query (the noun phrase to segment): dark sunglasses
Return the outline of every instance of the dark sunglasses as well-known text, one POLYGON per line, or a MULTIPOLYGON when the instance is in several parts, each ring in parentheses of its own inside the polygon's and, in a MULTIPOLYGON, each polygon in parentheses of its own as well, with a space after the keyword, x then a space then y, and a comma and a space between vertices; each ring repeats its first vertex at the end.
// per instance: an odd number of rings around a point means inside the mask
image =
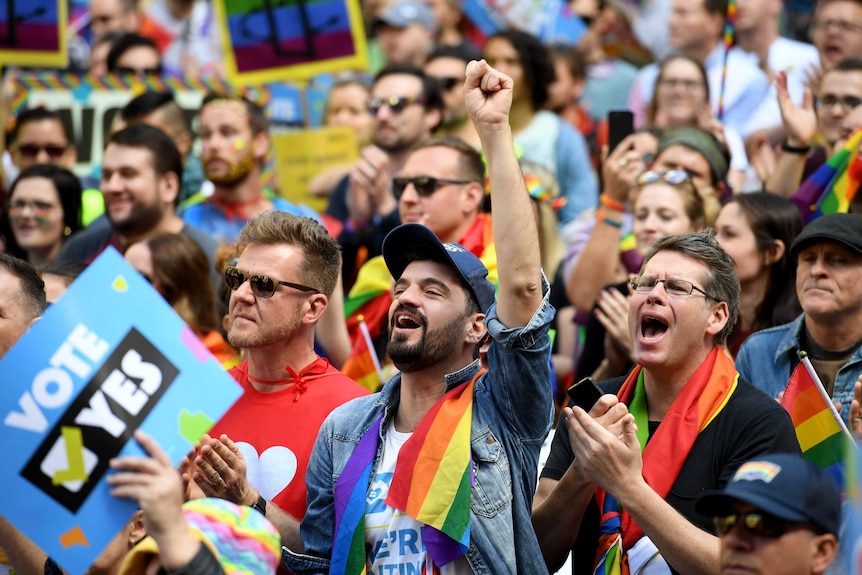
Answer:
POLYGON ((472 183, 470 180, 461 180, 437 178, 426 176, 413 177, 415 178, 401 177, 397 177, 393 179, 393 193, 396 199, 400 199, 408 185, 412 183, 419 197, 428 197, 435 193, 437 189, 443 185, 452 184, 462 185, 472 183))
POLYGON ((463 85, 464 79, 456 77, 438 77, 436 79, 442 91, 448 91, 459 85, 463 85))
POLYGON ((641 173, 637 178, 636 182, 637 186, 641 187, 662 181, 672 185, 679 185, 691 180, 691 176, 687 171, 674 169, 664 172, 660 172, 651 170, 641 173))
POLYGON ((303 292, 312 293, 321 293, 317 289, 299 284, 278 280, 261 274, 249 275, 237 268, 232 266, 226 268, 224 274, 224 280, 226 285, 232 290, 237 290, 248 279, 252 292, 256 297, 269 298, 273 296, 278 285, 283 285, 303 292))
POLYGON ((420 96, 414 97, 392 96, 388 98, 371 98, 368 105, 368 110, 371 115, 376 115, 384 105, 388 106, 393 114, 399 114, 409 106, 415 104, 425 105, 425 99, 420 96))
POLYGON ((26 144, 22 144, 17 146, 18 151, 26 158, 31 159, 37 157, 40 152, 43 151, 48 155, 50 159, 55 160, 60 159, 69 146, 50 145, 26 144))
POLYGON ((805 523, 787 521, 761 511, 754 511, 743 514, 733 514, 721 517, 716 517, 714 521, 717 533, 722 536, 728 534, 740 521, 749 535, 761 538, 774 539, 781 537, 787 532, 805 527, 805 523))
POLYGON ((126 74, 131 75, 150 75, 159 76, 162 72, 162 68, 149 68, 137 69, 129 67, 116 67, 116 73, 120 75, 126 74))

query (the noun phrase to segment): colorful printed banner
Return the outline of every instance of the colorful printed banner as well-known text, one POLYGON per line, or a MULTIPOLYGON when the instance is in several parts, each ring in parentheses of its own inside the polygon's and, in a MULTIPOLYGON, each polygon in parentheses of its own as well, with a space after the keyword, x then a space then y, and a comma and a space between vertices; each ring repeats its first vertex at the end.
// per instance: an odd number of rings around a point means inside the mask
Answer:
POLYGON ((81 575, 128 521, 138 503, 112 497, 105 479, 111 457, 144 454, 131 436, 140 427, 157 441, 176 465, 197 440, 217 421, 241 394, 241 387, 227 374, 170 306, 114 249, 104 252, 6 355, 0 363, 4 383, 0 388, 0 415, 4 452, 0 475, 0 514, 33 540, 72 575, 81 575))
POLYGON ((229 79, 236 85, 289 79, 306 80, 321 72, 367 68, 367 54, 365 34, 358 0, 213 0, 226 54, 226 69, 229 79))
POLYGON ((65 36, 67 17, 67 0, 0 0, 0 64, 41 67, 67 67, 67 45, 65 36))

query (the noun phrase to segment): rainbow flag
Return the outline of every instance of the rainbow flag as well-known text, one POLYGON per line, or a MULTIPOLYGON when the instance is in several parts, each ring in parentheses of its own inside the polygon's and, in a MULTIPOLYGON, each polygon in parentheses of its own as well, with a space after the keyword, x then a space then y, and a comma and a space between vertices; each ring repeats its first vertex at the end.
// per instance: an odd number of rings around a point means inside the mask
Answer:
POLYGON ((384 382, 383 372, 370 334, 363 315, 358 315, 357 320, 358 328, 360 337, 355 341, 349 357, 341 370, 343 374, 357 382, 372 393, 376 392, 384 382))
POLYGON ((351 455, 334 486, 335 532, 329 571, 329 575, 366 575, 365 524, 366 496, 379 439, 382 419, 382 415, 363 436, 351 455))
POLYGON ((846 213, 862 181, 862 159, 858 158, 859 146, 862 141, 862 129, 859 129, 850 136, 841 150, 834 154, 807 179, 793 195, 791 199, 800 211, 803 220, 807 223, 823 215, 834 213, 846 213))
POLYGON ((386 501, 387 505, 400 510, 425 525, 423 529, 423 541, 430 557, 435 565, 442 566, 465 554, 469 547, 470 531, 470 505, 472 474, 470 442, 474 383, 482 371, 471 381, 451 389, 430 409, 412 435, 401 448, 386 501))
POLYGON ((844 477, 844 462, 847 451, 847 441, 851 438, 850 434, 814 370, 807 356, 802 358, 791 376, 780 403, 790 414, 803 455, 807 459, 822 469, 826 470, 843 490, 845 484, 844 477))
POLYGON ((724 119, 724 105, 729 54, 734 44, 735 28, 735 23, 737 8, 736 0, 729 0, 727 8, 723 38, 725 48, 723 61, 718 104, 717 118, 721 123, 724 119))

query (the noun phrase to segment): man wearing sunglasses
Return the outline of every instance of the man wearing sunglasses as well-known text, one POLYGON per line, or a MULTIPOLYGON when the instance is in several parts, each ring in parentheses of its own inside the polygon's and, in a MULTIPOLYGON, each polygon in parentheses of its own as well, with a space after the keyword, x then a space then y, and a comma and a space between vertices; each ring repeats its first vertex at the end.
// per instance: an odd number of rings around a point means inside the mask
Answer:
POLYGON ((574 573, 612 572, 626 561, 632 573, 713 573, 719 560, 719 544, 712 532, 712 518, 694 509, 695 496, 706 490, 721 488, 731 479, 740 462, 760 454, 779 452, 799 453, 800 448, 788 413, 777 403, 739 375, 724 347, 728 336, 738 320, 740 286, 731 257, 721 249, 711 229, 666 237, 653 244, 638 275, 632 278, 628 321, 635 367, 629 375, 599 383, 600 398, 592 405, 564 407, 536 496, 533 520, 550 571, 558 569, 571 549, 574 573))
POLYGON ((366 251, 369 258, 380 255, 383 237, 400 223, 397 208, 397 202, 392 191, 392 178, 401 171, 414 146, 430 138, 442 120, 443 103, 438 83, 413 65, 401 64, 388 66, 377 74, 371 89, 369 110, 374 118, 374 145, 362 149, 358 160, 332 193, 326 214, 345 224, 337 239, 343 250, 343 274, 345 290, 350 290, 358 269, 357 262, 360 251, 366 251))
POLYGON ((322 225, 310 218, 299 217, 274 209, 251 218, 238 238, 239 258, 235 265, 226 268, 223 281, 230 290, 228 340, 236 348, 244 351, 247 359, 229 371, 244 389, 244 394, 204 438, 196 462, 195 481, 207 496, 224 498, 242 505, 254 506, 280 528, 284 538, 293 523, 288 516, 302 519, 306 509, 306 467, 320 426, 333 409, 351 399, 368 394, 366 390, 342 374, 314 350, 315 331, 336 286, 340 265, 339 246, 322 225))
POLYGON ((722 574, 747 572, 765 575, 821 575, 837 555, 838 537, 841 521, 841 499, 839 490, 833 478, 797 454, 776 454, 757 458, 743 464, 723 489, 705 494, 695 503, 698 511, 714 518, 715 529, 720 539, 720 568, 722 574))
POLYGON ((322 428, 308 469, 309 509, 303 522, 301 546, 288 539, 285 560, 293 573, 354 573, 366 568, 368 573, 547 573, 530 523, 529 508, 535 484, 539 449, 550 424, 552 409, 550 381, 548 325, 554 313, 548 301, 549 286, 541 271, 538 233, 514 148, 508 118, 512 100, 513 80, 483 62, 471 62, 466 73, 467 106, 486 153, 492 195, 495 243, 507 257, 499 262, 500 282, 496 299, 484 265, 460 244, 444 243, 426 227, 412 223, 396 228, 383 242, 384 261, 396 279, 388 318, 392 331, 387 349, 401 373, 392 378, 378 395, 354 400, 335 410, 322 428), (478 353, 488 332, 493 339, 487 353, 488 371, 482 372, 478 353), (431 454, 431 445, 443 446, 449 456, 439 460, 431 454))
MULTIPOLYGON (((454 136, 459 138, 475 148, 479 149, 480 143, 475 128, 469 120, 465 105, 463 87, 467 64, 471 61, 481 59, 481 53, 470 44, 462 44, 458 46, 439 45, 432 51, 423 67, 425 74, 434 79, 439 83, 444 104, 443 120, 437 134, 443 136, 454 136)), ((449 3, 449 0, 441 0, 442 3, 449 3)))

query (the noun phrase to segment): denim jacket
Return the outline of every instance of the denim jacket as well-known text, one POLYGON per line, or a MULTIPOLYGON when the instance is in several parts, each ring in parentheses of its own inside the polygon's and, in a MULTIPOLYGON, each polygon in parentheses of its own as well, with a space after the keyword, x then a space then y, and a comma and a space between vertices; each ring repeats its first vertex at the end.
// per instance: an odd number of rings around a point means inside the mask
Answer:
MULTIPOLYGON (((799 362, 800 340, 804 325, 804 312, 792 322, 757 332, 747 338, 740 349, 735 362, 740 376, 750 381, 761 390, 775 398, 785 389, 793 370, 799 362)), ((861 346, 837 372, 832 397, 834 401, 841 403, 840 414, 845 423, 849 420, 849 409, 853 396, 853 390, 856 379, 862 371, 862 348, 861 346)))
MULTIPOLYGON (((531 522, 531 507, 536 486, 539 451, 553 419, 549 363, 550 343, 547 329, 555 311, 548 301, 548 290, 545 282, 544 301, 525 328, 508 328, 499 321, 495 303, 489 311, 485 321, 494 340, 488 352, 489 370, 475 383, 471 437, 474 480, 471 490, 470 546, 466 558, 475 574, 548 574, 531 522)), ((372 424, 383 414, 382 431, 395 415, 400 397, 401 374, 392 378, 379 393, 350 401, 333 411, 323 424, 309 462, 306 478, 308 491, 307 512, 301 524, 301 535, 305 550, 301 555, 284 548, 284 560, 289 569, 298 575, 328 573, 334 533, 334 486, 355 447, 372 424)), ((446 377, 447 390, 472 378, 480 368, 478 360, 446 377)), ((374 468, 379 464, 383 442, 382 436, 374 462, 374 468)))

